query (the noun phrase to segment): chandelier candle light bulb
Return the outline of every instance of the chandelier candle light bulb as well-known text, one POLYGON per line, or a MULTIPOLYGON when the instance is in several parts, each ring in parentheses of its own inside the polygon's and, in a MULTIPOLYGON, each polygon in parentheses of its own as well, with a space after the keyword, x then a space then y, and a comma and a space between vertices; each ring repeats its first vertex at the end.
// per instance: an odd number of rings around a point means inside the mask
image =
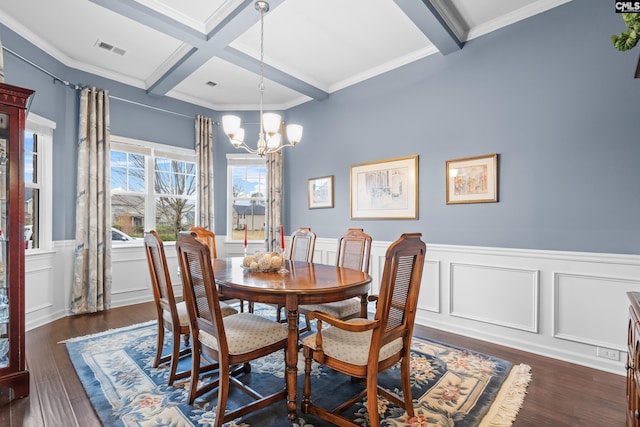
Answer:
POLYGON ((283 144, 280 132, 282 121, 281 116, 275 113, 263 113, 264 77, 264 14, 269 11, 269 3, 261 0, 255 2, 255 7, 260 13, 261 32, 260 45, 260 79, 259 88, 260 92, 259 121, 259 134, 256 148, 249 147, 244 141, 245 132, 241 125, 241 120, 238 116, 226 115, 222 117, 222 124, 223 130, 228 137, 232 145, 236 148, 242 148, 251 153, 256 154, 262 157, 266 154, 274 153, 288 146, 294 147, 301 140, 303 128, 299 125, 290 124, 286 128, 288 144, 283 144))

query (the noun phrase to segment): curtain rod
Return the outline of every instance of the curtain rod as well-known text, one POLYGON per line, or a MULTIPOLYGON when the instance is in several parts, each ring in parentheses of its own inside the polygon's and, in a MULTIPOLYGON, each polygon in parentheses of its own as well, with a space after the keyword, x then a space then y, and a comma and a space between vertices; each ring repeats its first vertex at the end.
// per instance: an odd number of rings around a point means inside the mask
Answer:
MULTIPOLYGON (((70 82, 61 78, 42 67, 30 60, 3 45, 1 49, 5 50, 16 57, 51 77, 56 81, 66 86, 77 90, 83 88, 79 85, 70 83, 70 82)), ((164 109, 118 97, 109 94, 110 98, 148 108, 192 119, 196 119, 194 117, 180 113, 164 109)))
POLYGON ((74 88, 75 89, 79 89, 80 87, 67 81, 60 78, 54 74, 24 57, 8 48, 6 46, 2 46, 2 49, 5 50, 23 61, 43 72, 54 79, 54 82, 57 81, 61 83, 65 86, 74 88))
POLYGON ((135 101, 130 100, 123 98, 111 95, 109 95, 110 98, 116 100, 136 105, 163 112, 183 117, 193 119, 195 120, 195 117, 181 113, 153 106, 135 101))
MULTIPOLYGON (((73 84, 66 80, 64 80, 28 59, 10 49, 3 45, 1 49, 5 50, 16 57, 32 66, 51 77, 56 81, 68 87, 70 87, 76 90, 83 88, 77 84, 73 84)), ((116 100, 159 111, 195 120, 195 117, 181 113, 161 108, 119 97, 113 95, 109 95, 110 98, 116 100)), ((213 121, 214 125, 220 126, 220 123, 213 121)), ((251 125, 260 123, 246 123, 251 125)))

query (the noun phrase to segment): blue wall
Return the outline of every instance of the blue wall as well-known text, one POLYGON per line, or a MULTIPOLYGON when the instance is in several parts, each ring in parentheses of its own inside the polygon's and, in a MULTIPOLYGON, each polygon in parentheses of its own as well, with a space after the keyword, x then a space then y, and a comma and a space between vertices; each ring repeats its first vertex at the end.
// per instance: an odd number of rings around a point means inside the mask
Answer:
MULTIPOLYGON (((377 240, 394 240, 401 232, 421 230, 427 243, 640 254, 640 227, 636 219, 640 210, 640 122, 638 118, 640 79, 633 79, 639 49, 624 53, 614 50, 609 37, 626 29, 609 1, 583 0, 572 2, 471 41, 460 51, 446 56, 434 55, 336 93, 323 102, 308 102, 287 112, 288 121, 305 125, 302 143, 285 152, 285 225, 287 233, 306 224, 323 237, 337 236, 348 227, 362 227, 377 240), (419 154, 419 220, 350 220, 349 170, 352 164, 419 154), (445 205, 445 160, 499 152, 499 203, 445 205), (327 175, 335 176, 335 209, 307 209, 307 178, 327 175)), ((119 101, 111 100, 111 134, 185 147, 194 147, 194 116, 199 113, 220 121, 220 113, 169 98, 150 97, 138 89, 66 67, 0 24, 0 38, 5 46, 70 82, 108 89, 111 95, 191 116, 186 118, 119 101)), ((54 240, 74 239, 75 224, 77 92, 53 82, 49 76, 5 52, 5 82, 37 90, 30 110, 57 123, 54 139, 54 240)), ((216 127, 215 170, 216 233, 225 234, 226 173, 225 153, 234 151, 216 127)), ((243 113, 244 120, 256 122, 255 114, 243 113)))
POLYGON ((307 225, 322 236, 335 236, 348 227, 362 227, 376 239, 393 241, 401 232, 420 231, 428 243, 615 253, 640 253, 640 121, 638 116, 640 79, 633 79, 639 50, 622 53, 613 48, 609 37, 626 29, 620 15, 615 14, 611 2, 591 0, 569 3, 466 43, 462 50, 445 57, 437 54, 334 94, 325 102, 311 102, 289 111, 290 120, 306 127, 301 145, 286 153, 287 208, 286 229, 307 225), (419 220, 350 220, 350 165, 415 154, 419 155, 419 220), (499 152, 499 203, 452 205, 445 204, 445 161, 499 152), (334 174, 335 188, 335 209, 307 209, 307 178, 334 174))

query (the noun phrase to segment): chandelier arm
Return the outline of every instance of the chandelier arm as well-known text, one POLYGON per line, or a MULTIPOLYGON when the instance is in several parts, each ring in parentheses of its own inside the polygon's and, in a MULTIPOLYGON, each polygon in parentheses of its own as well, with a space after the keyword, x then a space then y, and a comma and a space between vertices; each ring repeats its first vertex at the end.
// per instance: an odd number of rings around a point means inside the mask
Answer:
POLYGON ((295 144, 290 143, 286 143, 282 144, 276 148, 266 148, 264 149, 262 154, 261 155, 260 150, 256 149, 254 149, 249 146, 244 142, 241 143, 243 144, 238 145, 237 148, 241 148, 252 154, 257 154, 261 156, 262 156, 280 151, 284 148, 287 147, 295 147, 295 144))
POLYGON ((283 148, 288 147, 293 147, 296 145, 289 143, 285 144, 282 144, 276 148, 272 149, 268 149, 265 154, 269 154, 277 152, 282 150, 283 148))
POLYGON ((242 144, 237 147, 241 148, 240 147, 244 149, 248 152, 252 154, 258 154, 258 150, 256 149, 254 149, 249 146, 244 142, 242 142, 242 144))

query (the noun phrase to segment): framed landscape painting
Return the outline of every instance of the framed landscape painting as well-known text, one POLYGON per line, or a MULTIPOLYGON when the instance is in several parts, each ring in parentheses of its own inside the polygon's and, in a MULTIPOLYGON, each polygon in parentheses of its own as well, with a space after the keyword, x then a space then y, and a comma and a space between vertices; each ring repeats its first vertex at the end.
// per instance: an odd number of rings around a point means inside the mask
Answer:
POLYGON ((418 155, 410 156, 366 163, 351 166, 350 180, 351 186, 350 196, 351 200, 351 218, 356 219, 418 219, 418 155))
POLYGON ((487 155, 446 161, 446 204, 479 203, 498 202, 498 154, 487 155))
POLYGON ((324 177, 312 178, 308 180, 308 205, 309 209, 322 208, 334 208, 333 185, 333 176, 326 176, 324 177))

